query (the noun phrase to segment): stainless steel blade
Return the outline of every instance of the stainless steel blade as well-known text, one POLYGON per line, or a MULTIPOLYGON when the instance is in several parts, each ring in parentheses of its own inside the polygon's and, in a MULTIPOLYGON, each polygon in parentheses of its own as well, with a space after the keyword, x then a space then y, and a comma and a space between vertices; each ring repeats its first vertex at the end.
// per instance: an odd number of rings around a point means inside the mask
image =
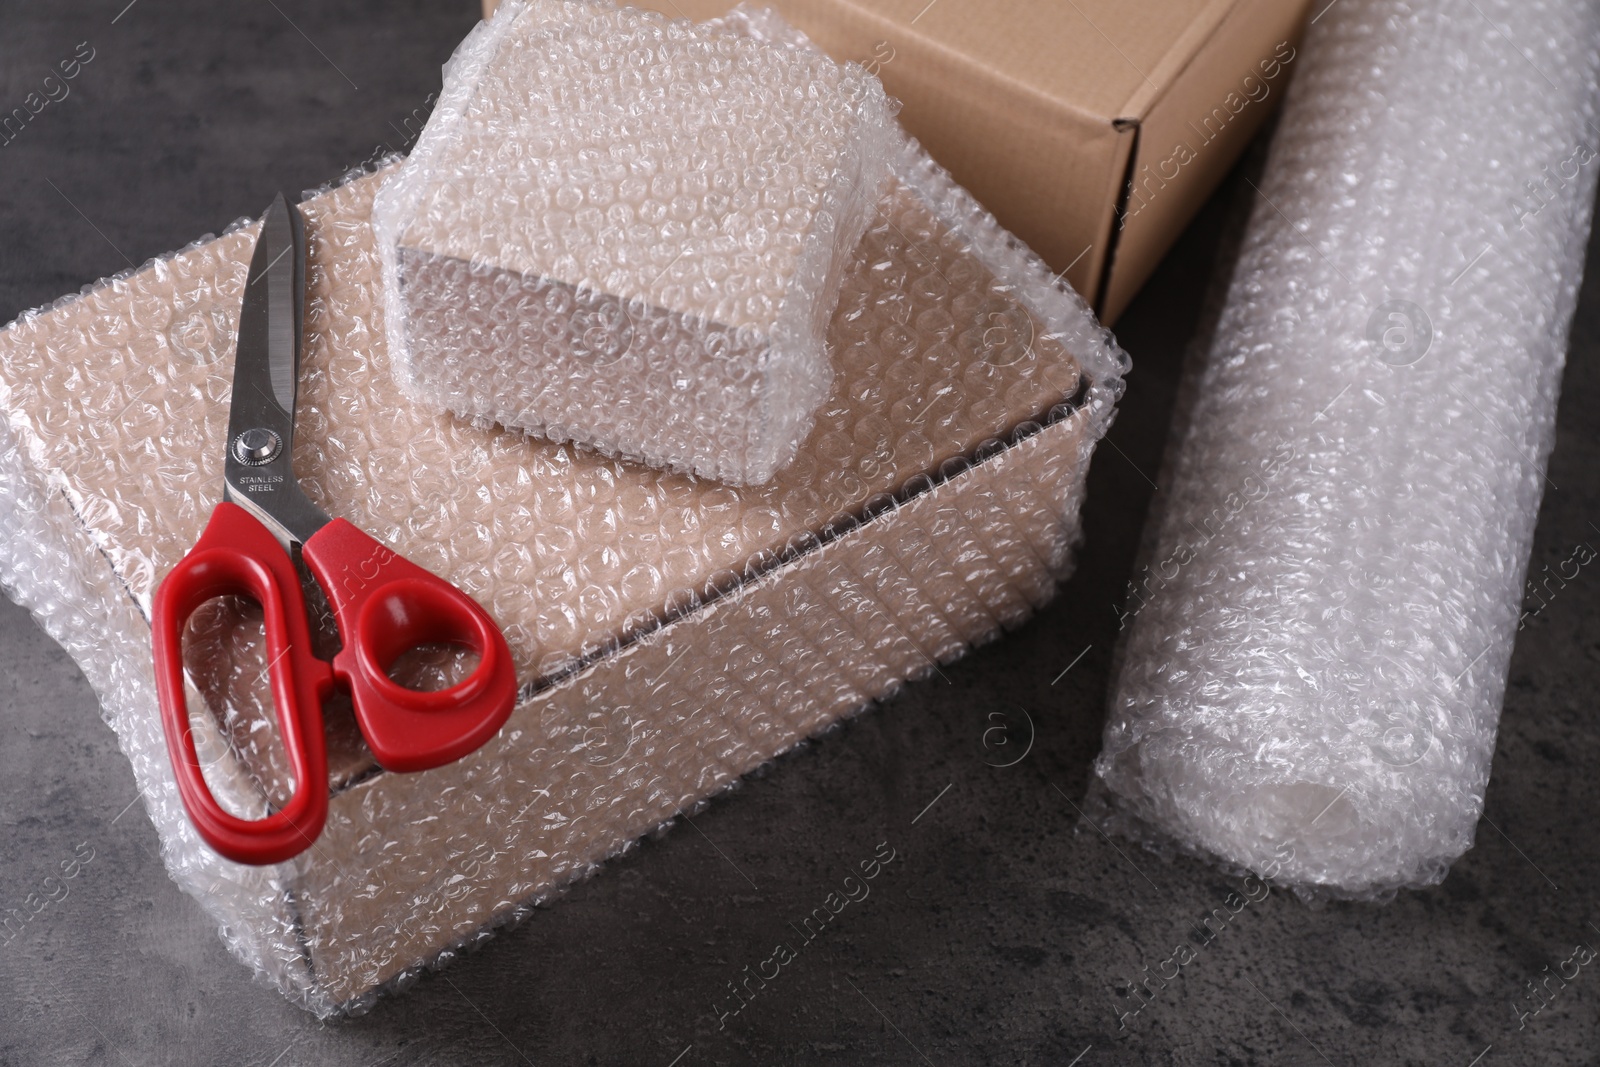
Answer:
POLYGON ((299 213, 280 193, 264 215, 243 293, 235 359, 225 471, 224 498, 247 508, 270 527, 286 548, 295 541, 303 542, 330 520, 301 493, 291 463, 298 372, 303 341, 303 302, 306 250, 303 222, 299 213))

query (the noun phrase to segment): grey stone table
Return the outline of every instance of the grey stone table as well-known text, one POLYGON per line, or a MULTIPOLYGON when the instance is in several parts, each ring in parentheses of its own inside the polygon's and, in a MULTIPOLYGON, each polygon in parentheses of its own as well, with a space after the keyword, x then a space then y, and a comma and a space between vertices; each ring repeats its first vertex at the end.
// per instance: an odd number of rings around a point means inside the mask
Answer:
MULTIPOLYGON (((1054 606, 1024 628, 781 760, 694 820, 644 845, 482 950, 356 1019, 319 1023, 259 984, 227 954, 205 914, 168 880, 126 764, 76 666, 14 605, 0 609, 0 911, 20 905, 64 859, 92 857, 23 932, 0 943, 0 1064, 633 1064, 687 1067, 715 1063, 1419 1065, 1600 1064, 1600 966, 1586 967, 1545 1009, 1518 1022, 1527 982, 1599 934, 1600 729, 1600 577, 1585 571, 1519 635, 1479 843, 1438 887, 1378 907, 1344 904, 1313 910, 1280 893, 1246 910, 1161 997, 1119 1029, 1128 983, 1231 890, 1230 879, 1195 861, 1167 862, 1083 827, 1074 809, 1098 746, 1118 604, 1158 468, 1183 352, 1206 332, 1206 293, 1224 277, 1251 191, 1236 174, 1197 220, 1118 329, 1136 364, 1119 420, 1094 465, 1080 569, 1054 606), (731 982, 881 841, 898 853, 871 891, 741 1012, 719 1022, 731 982), (1002 770, 981 746, 990 711, 1020 704, 1038 726, 1028 757, 1002 770)), ((276 190, 314 187, 375 153, 407 147, 438 83, 438 67, 473 21, 472 0, 395 4, 366 0, 95 0, 6 6, 0 21, 0 113, 20 105, 59 60, 93 50, 64 99, 51 102, 0 150, 0 320, 194 239, 264 206, 276 190)), ((1579 540, 1600 544, 1600 289, 1591 277, 1579 311, 1533 566, 1564 560, 1579 540)))

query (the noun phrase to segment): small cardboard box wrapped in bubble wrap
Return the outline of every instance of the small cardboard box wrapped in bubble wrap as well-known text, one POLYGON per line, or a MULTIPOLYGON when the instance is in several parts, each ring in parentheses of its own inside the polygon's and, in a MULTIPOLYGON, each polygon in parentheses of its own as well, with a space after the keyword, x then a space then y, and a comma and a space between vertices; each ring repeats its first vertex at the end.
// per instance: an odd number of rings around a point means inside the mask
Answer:
MULTIPOLYGON (((1127 361, 1077 297, 1002 229, 907 139, 847 269, 827 336, 835 383, 796 459, 768 485, 740 488, 654 470, 440 414, 394 390, 370 208, 385 173, 355 178, 303 203, 309 241, 307 312, 295 465, 312 498, 477 597, 507 634, 524 687, 502 733, 460 763, 412 776, 386 773, 373 763, 344 711, 328 708, 332 805, 322 838, 293 861, 262 868, 233 865, 203 846, 184 816, 165 756, 153 686, 148 615, 152 589, 196 539, 219 491, 234 336, 255 226, 244 225, 16 320, 0 336, 0 579, 83 666, 134 768, 172 876, 218 920, 233 952, 318 1014, 359 1008, 378 992, 477 939, 794 743, 1027 618, 1069 570, 1089 454, 1110 420, 1127 361)), ((261 625, 245 606, 221 603, 192 642, 189 702, 219 800, 256 816, 287 794, 288 778, 261 672, 261 625)), ((739 13, 725 27, 806 47, 770 15, 739 13)))
POLYGON ((765 483, 795 455, 832 383, 825 336, 845 267, 873 214, 897 134, 880 82, 855 64, 837 64, 813 49, 785 48, 600 0, 510 0, 459 47, 446 72, 446 87, 416 147, 374 204, 373 221, 386 269, 388 342, 402 387, 422 402, 639 461, 743 484, 765 483))

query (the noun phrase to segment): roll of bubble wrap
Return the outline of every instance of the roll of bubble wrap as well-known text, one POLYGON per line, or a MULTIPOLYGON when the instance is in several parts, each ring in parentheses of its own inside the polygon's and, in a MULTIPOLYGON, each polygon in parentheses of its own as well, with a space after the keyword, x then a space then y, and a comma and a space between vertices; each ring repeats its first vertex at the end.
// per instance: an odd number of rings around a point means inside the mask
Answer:
POLYGON ((1311 25, 1208 358, 1192 373, 1186 433, 1171 453, 1157 502, 1155 550, 1132 584, 1122 613, 1127 632, 1097 770, 1125 826, 1319 895, 1377 898, 1442 880, 1451 862, 1471 846, 1484 797, 1537 511, 1596 184, 1595 94, 1600 15, 1594 5, 1522 0, 1341 0, 1311 25))
MULTIPOLYGON (((455 418, 394 394, 370 209, 381 175, 357 178, 306 200, 308 307, 294 462, 312 499, 473 594, 507 633, 524 691, 500 735, 457 764, 418 774, 387 774, 372 763, 346 709, 327 706, 331 797, 328 824, 312 850, 273 868, 233 865, 202 845, 183 813, 168 766, 153 691, 148 613, 152 589, 194 542, 218 496, 238 306, 255 234, 248 224, 23 317, 0 333, 0 581, 82 665, 129 757, 172 875, 222 926, 229 948, 286 993, 320 1014, 357 1007, 467 946, 800 740, 1027 618, 1070 569, 1087 462, 1112 413, 1127 360, 1080 300, 897 130, 892 177, 851 263, 827 335, 840 380, 795 461, 767 485, 738 487, 672 474, 455 418)), ((190 633, 190 705, 209 782, 224 805, 257 816, 290 787, 266 688, 260 616, 223 601, 190 633)), ((790 40, 774 16, 742 12, 725 24, 790 40)))
POLYGON ((764 483, 795 454, 832 382, 824 338, 846 263, 860 241, 888 170, 894 123, 882 86, 857 65, 598 0, 534 0, 505 4, 463 42, 447 66, 440 99, 412 155, 380 193, 373 212, 385 265, 390 339, 400 380, 415 397, 453 411, 646 462, 740 483, 764 483))

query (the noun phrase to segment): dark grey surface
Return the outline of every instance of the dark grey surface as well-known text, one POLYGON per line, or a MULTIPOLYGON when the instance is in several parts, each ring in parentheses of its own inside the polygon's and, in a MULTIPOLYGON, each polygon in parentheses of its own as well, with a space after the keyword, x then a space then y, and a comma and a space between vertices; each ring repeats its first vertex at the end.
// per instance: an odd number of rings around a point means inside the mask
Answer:
MULTIPOLYGON (((358 1019, 320 1024, 263 986, 227 954, 206 916, 168 880, 125 762, 77 668, 16 606, 0 605, 0 913, 23 905, 79 846, 92 857, 18 937, 0 943, 0 1064, 675 1064, 743 1063, 1078 1064, 1600 1064, 1600 960, 1520 1030, 1512 1002, 1581 941, 1596 946, 1600 738, 1592 720, 1600 673, 1600 581, 1587 569, 1519 635, 1480 843, 1439 887, 1378 907, 1344 904, 1312 910, 1281 894, 1251 906, 1121 1033, 1125 983, 1162 959, 1233 885, 1198 862, 1166 862, 1081 827, 1076 811, 1096 749, 1121 592, 1158 465, 1183 348, 1202 328, 1202 299, 1247 201, 1237 175, 1204 212, 1118 329, 1136 364, 1117 425, 1094 463, 1080 573, 1038 620, 800 751, 608 868, 513 932, 358 1019), (898 854, 870 891, 739 1015, 717 1024, 731 982, 882 841, 898 854), (1038 725, 1031 752, 1013 767, 992 768, 1021 749, 983 748, 990 712, 1021 705, 1038 725)), ((410 118, 437 86, 439 65, 472 23, 474 0, 397 4, 292 0, 117 0, 89 4, 7 5, 0 23, 0 111, 16 106, 84 39, 96 50, 70 90, 0 151, 0 319, 259 211, 275 191, 316 186, 385 145, 403 148, 410 118)), ((1591 278, 1579 313, 1533 568, 1565 559, 1579 540, 1600 545, 1595 469, 1600 461, 1600 291, 1591 278)), ((1028 731, 1012 711, 1014 745, 1028 731)))

